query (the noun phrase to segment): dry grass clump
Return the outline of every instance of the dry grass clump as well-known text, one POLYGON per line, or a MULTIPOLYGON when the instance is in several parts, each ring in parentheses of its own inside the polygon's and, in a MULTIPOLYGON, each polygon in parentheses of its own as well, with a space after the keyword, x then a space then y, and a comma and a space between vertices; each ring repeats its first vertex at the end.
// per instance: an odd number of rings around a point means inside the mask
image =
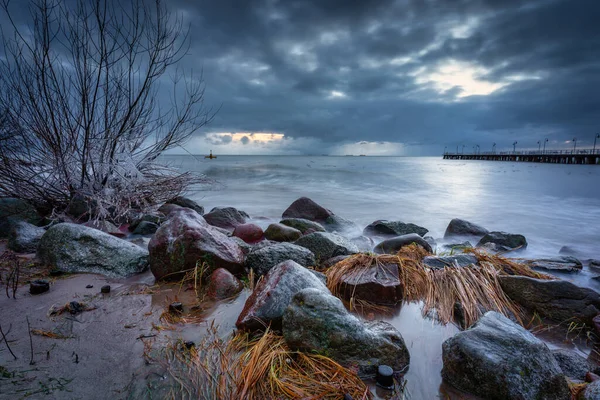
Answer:
POLYGON ((48 312, 48 317, 57 316, 61 315, 65 313, 69 313, 73 315, 77 314, 81 312, 90 311, 97 309, 97 307, 83 302, 72 301, 72 302, 66 304, 62 306, 52 305, 48 312))
POLYGON ((227 340, 223 340, 218 337, 216 328, 211 326, 205 339, 200 343, 188 349, 181 341, 172 343, 165 348, 160 357, 151 359, 165 368, 172 383, 167 397, 181 399, 211 398, 260 400, 267 399, 343 399, 345 394, 349 394, 355 399, 371 399, 372 395, 364 382, 353 372, 346 369, 327 357, 291 351, 285 344, 283 338, 267 330, 261 338, 251 339, 245 334, 236 335, 227 340))
MULTIPOLYGON (((455 322, 458 311, 464 327, 469 327, 486 311, 492 310, 515 318, 521 323, 522 310, 506 296, 498 281, 498 275, 518 275, 541 279, 553 279, 549 276, 534 271, 526 265, 512 261, 501 256, 488 254, 474 249, 468 250, 478 258, 478 265, 465 267, 449 266, 442 269, 431 269, 423 264, 423 258, 429 254, 426 250, 415 244, 403 248, 395 255, 356 254, 336 264, 326 271, 328 287, 334 295, 340 297, 346 285, 342 282, 344 278, 358 278, 375 266, 397 264, 399 280, 403 288, 403 300, 408 302, 413 301, 423 301, 423 315, 434 315, 441 323, 455 322)), ((351 305, 361 299, 355 299, 353 291, 351 299, 351 305)))
POLYGON ((70 336, 66 336, 60 333, 56 333, 56 332, 38 329, 32 329, 31 332, 32 334, 44 337, 55 339, 67 339, 71 338, 70 336))

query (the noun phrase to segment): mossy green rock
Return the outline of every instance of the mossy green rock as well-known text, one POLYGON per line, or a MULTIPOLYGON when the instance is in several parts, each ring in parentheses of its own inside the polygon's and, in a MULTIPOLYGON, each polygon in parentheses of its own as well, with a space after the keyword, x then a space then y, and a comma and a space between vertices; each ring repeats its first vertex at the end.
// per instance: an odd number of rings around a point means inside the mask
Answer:
POLYGON ((280 242, 292 242, 300 238, 302 234, 300 230, 278 223, 273 223, 268 226, 264 233, 266 239, 275 241, 280 242))

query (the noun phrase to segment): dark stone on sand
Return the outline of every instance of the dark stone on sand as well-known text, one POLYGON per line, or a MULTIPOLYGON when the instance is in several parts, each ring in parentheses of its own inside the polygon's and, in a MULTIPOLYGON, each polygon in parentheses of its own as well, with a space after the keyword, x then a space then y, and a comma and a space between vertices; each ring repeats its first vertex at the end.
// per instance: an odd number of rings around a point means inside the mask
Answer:
POLYGON ((294 228, 300 231, 304 234, 315 232, 325 232, 325 228, 317 222, 306 219, 298 218, 288 218, 280 220, 280 224, 282 224, 294 228))
POLYGON ((481 238, 476 247, 481 247, 489 243, 491 243, 493 246, 492 250, 497 251, 510 251, 518 249, 523 249, 527 247, 527 243, 526 239, 523 235, 517 234, 512 234, 504 232, 494 232, 490 232, 481 238))
POLYGON ((189 208, 197 212, 198 214, 203 215, 204 213, 204 208, 196 203, 196 202, 188 198, 181 196, 179 196, 167 201, 166 204, 173 204, 177 205, 181 207, 189 208))
POLYGON ((465 267, 473 265, 477 265, 478 261, 477 257, 471 254, 460 254, 452 256, 443 256, 439 257, 435 256, 428 256, 424 257, 423 262, 425 265, 433 269, 442 269, 446 267, 453 267, 458 265, 460 267, 465 267))
POLYGON ((230 298, 238 294, 243 288, 243 284, 232 274, 224 268, 219 268, 210 275, 208 285, 207 294, 210 298, 220 300, 230 298))
POLYGON ((388 239, 381 242, 374 247, 374 252, 378 254, 395 254, 403 247, 410 245, 414 243, 421 246, 428 252, 432 253, 432 248, 430 244, 417 234, 413 233, 388 239))
POLYGON ((215 207, 208 213, 204 215, 204 218, 208 224, 231 231, 232 231, 239 225, 245 224, 249 216, 246 212, 237 209, 233 207, 223 207, 225 208, 215 207))
POLYGON ((282 218, 286 219, 289 218, 299 218, 317 222, 324 221, 333 214, 330 210, 326 209, 307 197, 301 197, 293 202, 282 214, 282 218))
POLYGON ((7 246, 9 249, 19 253, 35 253, 38 245, 42 237, 46 232, 44 229, 23 221, 16 221, 12 226, 8 239, 7 246))
POLYGON ((44 280, 35 280, 30 283, 30 287, 29 292, 33 295, 37 295, 48 291, 50 287, 50 285, 48 281, 44 280))
POLYGON ((408 234, 415 233, 422 237, 429 231, 427 229, 412 223, 405 223, 401 221, 397 221, 377 220, 364 228, 363 233, 366 235, 387 235, 400 236, 408 234))
POLYGON ((241 239, 245 242, 249 244, 253 244, 258 242, 262 240, 264 236, 263 230, 257 224, 247 223, 236 226, 233 232, 233 236, 237 237, 241 239))
POLYGON ((110 293, 111 289, 111 286, 109 285, 105 285, 101 287, 101 293, 110 293))
POLYGON ((496 312, 487 312, 480 320, 469 329, 458 333, 443 343, 442 350, 443 365, 442 374, 444 381, 459 389, 490 400, 520 400, 527 399, 550 400, 568 400, 570 396, 568 381, 547 346, 527 330, 496 312))
POLYGON ((169 305, 169 312, 172 313, 179 314, 183 313, 183 304, 180 302, 174 302, 170 304, 169 305))
POLYGON ((317 262, 326 260, 336 256, 354 254, 359 251, 356 245, 344 237, 335 233, 321 232, 316 232, 303 236, 297 240, 294 244, 304 247, 311 251, 315 256, 317 262))
POLYGON ((299 230, 289 226, 283 224, 277 223, 271 223, 265 231, 265 236, 268 240, 272 240, 278 242, 293 242, 302 236, 302 232, 299 230))
POLYGON ((444 238, 448 238, 454 236, 481 236, 485 235, 490 231, 478 225, 468 221, 456 218, 451 220, 444 234, 444 238))
POLYGON ((89 284, 85 286, 87 287, 85 288, 90 289, 94 287, 94 286, 90 284, 89 284))

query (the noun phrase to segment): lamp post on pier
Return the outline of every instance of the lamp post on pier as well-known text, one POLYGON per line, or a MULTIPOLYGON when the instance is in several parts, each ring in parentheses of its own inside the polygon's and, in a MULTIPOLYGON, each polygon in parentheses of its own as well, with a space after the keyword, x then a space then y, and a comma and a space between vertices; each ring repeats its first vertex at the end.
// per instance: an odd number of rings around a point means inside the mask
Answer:
POLYGON ((495 153, 496 149, 496 143, 493 143, 492 149, 492 153, 496 154, 495 153))
POLYGON ((538 147, 538 152, 542 151, 541 150, 541 141, 537 141, 538 147))
POLYGON ((462 154, 464 154, 464 149, 466 146, 467 145, 462 145, 462 154))
POLYGON ((516 153, 516 146, 518 142, 516 140, 513 144, 513 153, 516 153))
POLYGON ((573 138, 573 142, 574 144, 573 149, 573 153, 575 153, 576 149, 576 143, 577 139, 575 138, 573 138))
POLYGON ((598 133, 594 138, 593 154, 594 152, 595 154, 596 142, 596 141, 599 137, 600 139, 600 133, 598 133))
POLYGON ((478 145, 476 145, 476 154, 479 154, 480 152, 480 146, 478 145))
POLYGON ((548 138, 545 138, 543 148, 543 152, 545 155, 545 149, 547 141, 548 143, 548 138))
POLYGON ((446 155, 447 151, 447 146, 445 146, 444 149, 444 155, 446 155))

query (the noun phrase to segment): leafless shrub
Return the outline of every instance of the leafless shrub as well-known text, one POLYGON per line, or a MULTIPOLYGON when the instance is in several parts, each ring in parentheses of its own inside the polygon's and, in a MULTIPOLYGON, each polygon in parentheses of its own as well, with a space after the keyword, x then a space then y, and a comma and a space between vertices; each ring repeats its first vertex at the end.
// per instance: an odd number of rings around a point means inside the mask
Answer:
POLYGON ((160 0, 100 0, 88 1, 32 0, 29 5, 31 20, 29 29, 16 19, 15 5, 8 0, 0 0, 0 9, 9 23, 2 26, 0 72, 0 195, 22 198, 45 210, 64 210, 75 195, 95 200, 93 216, 98 218, 121 219, 132 209, 143 209, 178 195, 200 178, 187 172, 180 173, 156 160, 165 151, 181 145, 196 131, 210 121, 215 114, 204 106, 204 82, 201 76, 183 73, 177 65, 187 51, 187 28, 180 17, 172 16, 160 0), (170 91, 165 91, 165 77, 172 77, 170 91), (170 98, 170 105, 165 105, 164 98, 170 98))

